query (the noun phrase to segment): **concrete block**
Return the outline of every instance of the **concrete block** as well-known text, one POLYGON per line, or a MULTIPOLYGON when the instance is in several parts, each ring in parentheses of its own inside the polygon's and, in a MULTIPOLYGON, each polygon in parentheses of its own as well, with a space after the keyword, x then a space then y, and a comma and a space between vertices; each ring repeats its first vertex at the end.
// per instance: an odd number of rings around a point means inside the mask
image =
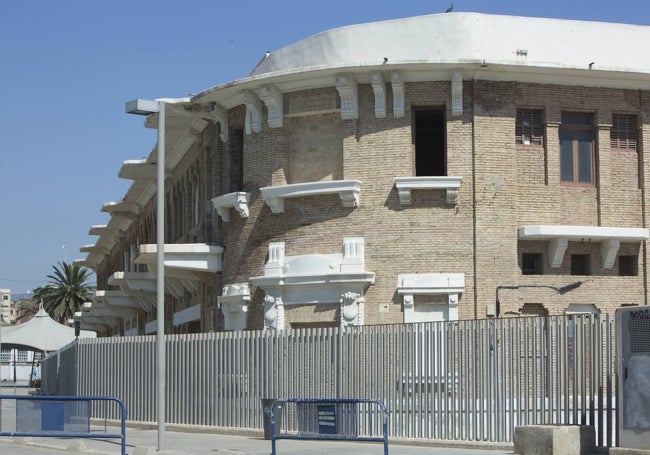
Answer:
POLYGON ((66 447, 66 451, 71 452, 85 452, 87 451, 86 446, 84 442, 79 440, 73 440, 69 441, 66 447))
POLYGON ((514 449, 516 454, 527 455, 591 455, 595 446, 595 429, 591 426, 567 425, 530 425, 524 426, 516 427, 514 437, 514 449))
POLYGON ((155 455, 156 451, 157 450, 153 447, 141 446, 136 446, 138 447, 134 447, 132 454, 133 455, 155 455))

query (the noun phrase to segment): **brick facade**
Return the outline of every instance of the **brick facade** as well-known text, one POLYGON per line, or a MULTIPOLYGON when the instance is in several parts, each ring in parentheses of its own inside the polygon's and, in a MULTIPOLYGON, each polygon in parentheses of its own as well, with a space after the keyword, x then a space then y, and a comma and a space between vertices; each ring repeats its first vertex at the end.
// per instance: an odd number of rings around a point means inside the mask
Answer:
MULTIPOLYGON (((623 304, 647 304, 646 241, 621 241, 613 267, 604 269, 602 241, 569 241, 560 267, 551 267, 549 240, 518 239, 518 228, 533 225, 645 228, 647 144, 650 140, 650 90, 596 87, 576 81, 573 85, 472 78, 466 71, 462 85, 462 115, 453 115, 451 78, 408 81, 404 84, 404 116, 395 115, 393 87, 386 82, 386 117, 375 116, 376 97, 370 83, 357 83, 358 117, 343 119, 334 77, 320 87, 283 92, 283 126, 271 128, 266 121, 270 112, 262 106, 262 131, 245 134, 245 108, 241 105, 228 110, 228 143, 219 138, 220 123, 209 123, 173 170, 167 182, 168 243, 204 243, 224 246, 221 271, 200 277, 200 287, 180 298, 167 295, 168 322, 172 314, 194 305, 202 305, 200 322, 165 327, 172 332, 227 330, 218 302, 222 287, 232 283, 251 283, 251 278, 264 276, 271 242, 284 242, 284 252, 288 258, 340 254, 344 238, 363 237, 365 252, 365 271, 374 273, 374 282, 365 289, 362 320, 364 324, 404 323, 404 298, 398 290, 398 274, 464 274, 464 287, 458 295, 458 318, 463 319, 494 317, 495 294, 499 294, 499 317, 521 315, 524 307, 552 315, 562 314, 572 305, 592 305, 601 312, 612 312, 623 304), (425 108, 443 110, 446 176, 462 177, 456 205, 448 203, 444 189, 412 190, 410 205, 401 204, 394 178, 415 176, 414 111, 425 108), (577 186, 561 183, 560 138, 563 112, 588 113, 593 120, 594 185, 577 186), (286 198, 283 213, 272 213, 259 188, 330 180, 357 180, 362 182, 358 207, 345 206, 337 194, 286 198), (543 111, 544 143, 540 146, 516 145, 515 126, 517 109, 537 109, 543 111), (613 112, 638 116, 638 150, 611 150, 609 138, 613 112), (236 190, 251 194, 246 219, 233 211, 228 222, 217 215, 210 199, 236 190), (522 274, 522 253, 542 254, 541 274, 522 274), (590 275, 571 275, 571 255, 589 255, 590 275), (636 261, 635 274, 620 277, 619 257, 630 256, 636 261), (556 289, 579 280, 582 286, 565 294, 556 289)), ((124 269, 124 253, 143 243, 155 243, 155 203, 146 204, 137 219, 114 244, 110 254, 97 267, 99 289, 107 288, 110 275, 124 269)), ((341 320, 341 304, 316 300, 285 304, 283 327, 338 324, 341 320)), ((252 284, 247 309, 247 329, 263 329, 265 290, 252 284)), ((415 296, 415 309, 447 307, 447 295, 425 294, 415 296)), ((140 316, 139 330, 156 315, 151 313, 140 316)), ((289 286, 286 295, 302 294, 289 286)))

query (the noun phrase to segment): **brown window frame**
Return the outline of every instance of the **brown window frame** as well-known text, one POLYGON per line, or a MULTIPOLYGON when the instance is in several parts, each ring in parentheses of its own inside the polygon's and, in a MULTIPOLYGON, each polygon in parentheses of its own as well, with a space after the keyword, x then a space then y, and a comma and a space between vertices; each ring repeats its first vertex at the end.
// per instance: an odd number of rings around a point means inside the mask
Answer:
POLYGON ((610 132, 610 148, 616 150, 620 150, 637 151, 638 142, 637 123, 637 116, 634 114, 616 114, 612 114, 612 126, 610 132))
POLYGON ((516 114, 515 125, 515 141, 517 146, 524 147, 544 147, 544 134, 543 113, 543 109, 518 109, 516 114), (526 138, 529 138, 530 143, 526 143, 526 138))
POLYGON ((562 122, 559 129, 560 151, 560 181, 563 185, 587 187, 594 187, 596 180, 596 171, 595 134, 593 114, 581 112, 562 112, 562 122), (589 135, 589 181, 581 180, 581 147, 584 142, 582 138, 587 132, 589 135), (572 147, 571 154, 572 164, 571 162, 572 175, 571 180, 565 179, 563 165, 564 151, 562 142, 564 137, 571 135, 571 141, 572 147), (585 123, 574 121, 577 119, 583 119, 585 123))

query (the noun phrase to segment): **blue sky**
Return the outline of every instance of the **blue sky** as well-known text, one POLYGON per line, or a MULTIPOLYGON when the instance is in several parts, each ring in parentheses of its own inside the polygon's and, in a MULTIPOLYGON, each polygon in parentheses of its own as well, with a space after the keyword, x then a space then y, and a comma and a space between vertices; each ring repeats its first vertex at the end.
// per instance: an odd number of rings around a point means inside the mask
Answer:
MULTIPOLYGON (((124 114, 124 102, 136 98, 184 97, 219 84, 244 77, 267 50, 274 50, 327 29, 358 23, 443 12, 451 2, 438 0, 366 1, 251 0, 244 2, 184 0, 0 0, 0 288, 10 288, 14 294, 23 294, 44 283, 56 263, 86 257, 78 249, 97 240, 88 234, 91 225, 107 224, 108 216, 100 210, 103 203, 121 199, 132 182, 116 177, 123 161, 147 157, 155 143, 155 131, 143 128, 143 118, 124 114)), ((454 11, 606 21, 650 25, 650 0, 497 1, 487 0, 455 0, 454 11)))

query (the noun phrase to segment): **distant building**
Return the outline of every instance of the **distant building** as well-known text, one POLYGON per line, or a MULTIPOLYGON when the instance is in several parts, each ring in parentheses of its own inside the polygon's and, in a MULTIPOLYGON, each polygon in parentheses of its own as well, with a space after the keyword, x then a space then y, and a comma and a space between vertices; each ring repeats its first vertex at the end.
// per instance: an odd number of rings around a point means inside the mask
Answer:
MULTIPOLYGON (((266 55, 245 78, 213 87, 167 109, 165 223, 166 333, 403 323, 525 315, 613 312, 618 306, 648 304, 647 219, 650 174, 650 49, 650 27, 632 25, 463 13, 451 13, 348 26, 320 33, 266 55)), ((80 262, 97 272, 97 299, 83 315, 84 325, 106 335, 153 333, 156 329, 156 149, 145 160, 125 161, 118 175, 134 181, 123 199, 101 207, 111 216, 109 224, 90 228, 98 242, 82 248, 87 257, 80 262)), ((155 115, 145 124, 156 127, 155 115)))
POLYGON ((5 324, 13 323, 14 319, 12 312, 12 307, 11 289, 0 289, 0 322, 4 322, 5 324))

